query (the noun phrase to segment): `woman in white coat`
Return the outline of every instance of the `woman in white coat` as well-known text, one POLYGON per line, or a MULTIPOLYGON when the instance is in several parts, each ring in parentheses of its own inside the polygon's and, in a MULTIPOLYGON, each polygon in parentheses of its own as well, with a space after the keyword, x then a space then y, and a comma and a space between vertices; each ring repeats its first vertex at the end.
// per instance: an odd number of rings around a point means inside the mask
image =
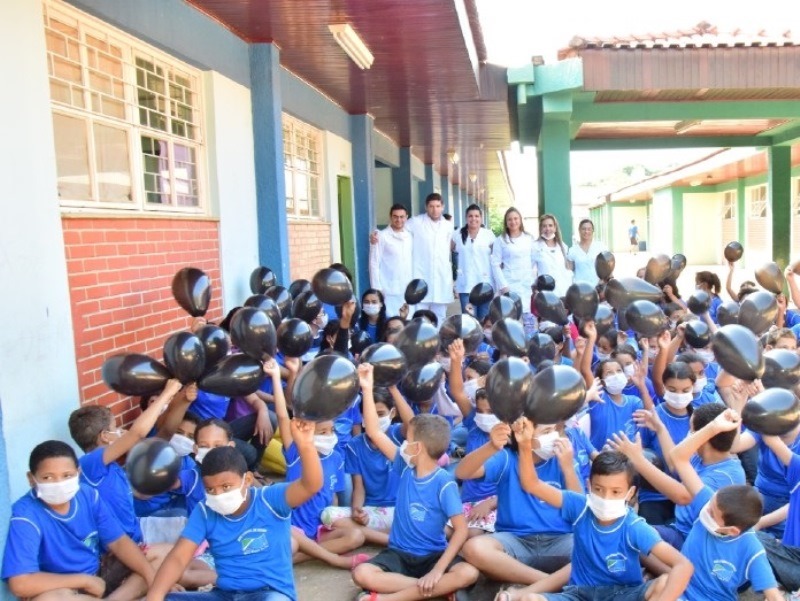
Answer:
POLYGON ((540 236, 535 243, 535 260, 538 276, 549 275, 555 280, 556 286, 554 292, 562 298, 573 281, 573 273, 569 268, 567 255, 568 251, 561 238, 561 233, 557 219, 551 214, 545 214, 539 217, 539 230, 540 236))
POLYGON ((510 207, 504 215, 504 233, 496 239, 493 249, 492 256, 493 273, 498 293, 515 292, 521 299, 524 314, 530 315, 532 288, 534 280, 534 238, 524 230, 524 226, 521 214, 516 208, 510 207))
POLYGON ((598 284, 599 280, 595 268, 595 260, 598 254, 606 250, 605 245, 600 242, 593 239, 594 233, 594 227, 593 222, 589 219, 583 219, 579 224, 579 242, 570 248, 567 257, 570 266, 574 272, 574 278, 576 282, 587 282, 594 286, 598 284))
MULTIPOLYGON (((478 284, 483 283, 492 284, 491 254, 495 236, 491 231, 483 227, 483 220, 482 211, 478 205, 474 204, 468 207, 466 213, 466 225, 453 233, 452 237, 451 248, 457 255, 457 267, 456 288, 459 298, 462 312, 466 311, 470 291, 478 284)), ((489 302, 473 307, 474 316, 480 321, 488 314, 489 302)))

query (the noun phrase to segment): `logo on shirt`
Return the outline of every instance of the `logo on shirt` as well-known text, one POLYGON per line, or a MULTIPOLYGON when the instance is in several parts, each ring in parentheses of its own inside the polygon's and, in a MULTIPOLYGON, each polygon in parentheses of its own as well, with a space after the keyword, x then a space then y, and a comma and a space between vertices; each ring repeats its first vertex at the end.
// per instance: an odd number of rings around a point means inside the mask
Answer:
POLYGON ((330 490, 335 491, 336 489, 337 484, 338 480, 336 475, 334 474, 330 476, 330 490))
POLYGON ((419 503, 412 503, 409 507, 409 512, 412 520, 419 522, 424 522, 426 517, 427 512, 427 508, 423 504, 419 503))
POLYGON ((92 550, 92 551, 99 552, 99 536, 96 531, 89 534, 82 542, 85 547, 92 550))
POLYGON ((730 582, 733 578, 736 572, 735 566, 730 562, 723 560, 715 560, 712 569, 712 574, 718 579, 723 582, 730 582))
POLYGON ((627 421, 624 427, 624 430, 627 436, 632 440, 633 440, 637 432, 637 427, 635 422, 631 419, 632 420, 627 421))
POLYGON ((246 531, 241 535, 237 539, 241 546, 243 556, 265 551, 269 546, 269 542, 267 538, 267 529, 251 529, 246 531))
POLYGON ((626 571, 626 561, 627 559, 625 555, 621 553, 614 553, 609 555, 605 558, 608 571, 611 573, 621 573, 626 571))

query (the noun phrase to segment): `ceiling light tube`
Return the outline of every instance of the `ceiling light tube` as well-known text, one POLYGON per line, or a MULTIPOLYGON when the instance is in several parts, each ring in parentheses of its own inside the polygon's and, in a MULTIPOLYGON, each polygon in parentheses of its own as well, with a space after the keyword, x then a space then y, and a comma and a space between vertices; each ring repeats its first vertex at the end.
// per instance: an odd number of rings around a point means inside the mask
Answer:
POLYGON ((335 40, 346 53, 361 70, 369 69, 374 61, 374 57, 365 44, 355 31, 350 24, 344 23, 340 24, 330 24, 329 29, 335 40))

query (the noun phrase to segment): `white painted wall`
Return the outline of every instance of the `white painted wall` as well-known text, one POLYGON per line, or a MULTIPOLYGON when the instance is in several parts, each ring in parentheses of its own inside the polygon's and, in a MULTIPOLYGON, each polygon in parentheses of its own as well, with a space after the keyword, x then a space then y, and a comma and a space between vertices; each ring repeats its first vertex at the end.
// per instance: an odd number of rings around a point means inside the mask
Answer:
POLYGON ((722 228, 722 195, 718 193, 691 193, 683 195, 683 250, 689 264, 704 265, 719 264, 721 257, 722 244, 721 240, 722 228))
POLYGON ((650 230, 651 240, 647 248, 658 249, 657 252, 663 252, 672 255, 673 240, 672 236, 673 228, 673 219, 672 192, 668 189, 664 189, 655 191, 651 207, 651 226, 650 230))
POLYGON ((14 82, 14 94, 0 94, 0 114, 5 115, 0 127, 0 178, 3 183, 3 201, 0 205, 0 308, 4 323, 0 331, 0 390, 12 499, 29 489, 25 476, 30 452, 35 445, 47 439, 59 439, 71 442, 67 426, 68 415, 78 406, 78 384, 62 228, 56 189, 56 170, 46 62, 46 52, 41 3, 28 0, 4 0, 0 5, 0 69, 6 82, 14 82))
POLYGON ((392 171, 390 168, 382 168, 374 168, 374 200, 376 220, 377 224, 387 225, 390 219, 389 212, 393 204, 392 171))
POLYGON ((208 181, 212 213, 220 217, 221 285, 224 312, 240 305, 250 295, 249 276, 253 269, 259 265, 256 195, 251 100, 249 89, 215 72, 207 72, 204 77, 206 117, 208 181))
POLYGON ((341 261, 341 254, 339 230, 338 194, 338 176, 346 176, 352 179, 352 146, 349 141, 326 130, 323 135, 324 171, 323 187, 325 196, 325 217, 331 224, 331 250, 332 262, 341 261))

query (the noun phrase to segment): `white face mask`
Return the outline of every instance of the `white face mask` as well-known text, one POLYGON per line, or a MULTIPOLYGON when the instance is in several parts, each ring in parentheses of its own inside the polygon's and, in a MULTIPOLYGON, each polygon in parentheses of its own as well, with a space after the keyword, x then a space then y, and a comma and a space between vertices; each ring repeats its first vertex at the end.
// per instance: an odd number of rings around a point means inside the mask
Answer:
POLYGON ((240 508, 246 499, 246 493, 243 489, 245 484, 244 479, 240 488, 215 495, 207 494, 205 503, 208 508, 217 513, 224 516, 232 514, 240 508))
POLYGON ((648 358, 653 360, 658 357, 659 351, 659 349, 650 347, 649 349, 648 347, 648 358))
POLYGON ((198 448, 197 452, 195 454, 195 460, 198 464, 202 464, 202 462, 205 457, 208 453, 208 452, 212 450, 211 448, 198 448))
POLYGON ((375 316, 379 314, 381 309, 381 304, 363 304, 362 310, 366 315, 371 316, 375 316))
POLYGON ((408 441, 404 441, 399 448, 400 454, 407 466, 412 467, 412 462, 413 458, 419 454, 419 450, 416 454, 410 454, 408 451, 408 441))
POLYGON ((698 518, 701 523, 709 533, 717 537, 729 536, 729 535, 717 532, 719 529, 724 527, 717 523, 711 515, 708 502, 701 510, 698 516, 698 518))
POLYGON ((500 420, 493 414, 489 414, 477 413, 475 416, 475 423, 478 428, 484 432, 488 433, 492 430, 494 426, 500 423, 500 420))
POLYGON ((712 350, 704 349, 694 349, 695 353, 702 358, 705 365, 712 362, 716 359, 712 350))
POLYGON ((490 328, 485 328, 484 331, 484 337, 486 341, 490 344, 492 343, 492 329, 490 328))
POLYGON ((338 442, 338 436, 334 433, 326 435, 314 435, 314 445, 319 454, 327 455, 332 452, 338 442))
POLYGON ((328 324, 329 318, 327 314, 323 311, 324 312, 321 312, 316 321, 318 326, 320 330, 324 329, 327 324, 328 324))
POLYGON ((75 476, 58 482, 40 482, 36 481, 36 496, 48 505, 61 505, 69 502, 76 495, 79 490, 79 476, 75 476))
POLYGON ((626 498, 620 499, 606 499, 594 493, 590 492, 588 496, 588 500, 589 508, 598 520, 605 521, 615 520, 621 518, 627 513, 628 507, 626 498))
POLYGON ((559 434, 556 430, 550 431, 552 432, 535 437, 539 444, 539 448, 534 449, 534 453, 544 460, 548 460, 555 455, 555 442, 559 439, 559 434))
POLYGON ((635 368, 636 370, 635 364, 630 364, 623 367, 623 373, 626 377, 627 378, 632 378, 635 373, 635 368))
POLYGON ((603 380, 603 384, 607 392, 613 395, 620 394, 627 385, 628 382, 625 373, 616 373, 612 375, 606 376, 603 380))
POLYGON ((697 378, 693 386, 693 393, 697 394, 703 392, 708 383, 708 380, 705 376, 701 378, 697 378))
POLYGON ((465 381, 463 386, 464 392, 469 399, 474 404, 476 396, 477 391, 479 387, 479 383, 478 379, 465 381))
POLYGON ((392 418, 390 414, 385 416, 379 417, 378 422, 379 427, 382 432, 386 432, 392 424, 392 418))
POLYGON ((610 353, 604 353, 596 350, 596 354, 599 361, 609 360, 611 356, 610 353))
POLYGON ((446 372, 449 372, 451 368, 451 361, 450 357, 441 357, 438 362, 443 368, 446 372))
POLYGON ((554 240, 556 236, 555 232, 545 234, 541 234, 542 238, 548 241, 553 240, 554 240))
POLYGON ((169 442, 170 446, 174 449, 177 454, 182 457, 189 455, 193 451, 194 445, 194 441, 186 436, 175 433, 171 438, 169 442))
POLYGON ((680 393, 669 391, 665 391, 663 397, 668 406, 678 409, 682 409, 688 406, 693 399, 693 392, 680 393))

